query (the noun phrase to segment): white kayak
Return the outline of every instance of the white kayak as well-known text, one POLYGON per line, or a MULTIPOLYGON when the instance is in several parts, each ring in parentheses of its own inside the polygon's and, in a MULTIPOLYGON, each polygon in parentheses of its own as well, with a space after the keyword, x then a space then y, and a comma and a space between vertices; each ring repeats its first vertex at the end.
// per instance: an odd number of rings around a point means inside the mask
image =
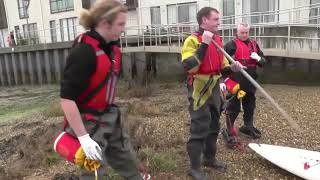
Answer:
POLYGON ((320 180, 320 152, 294 148, 272 145, 263 144, 249 143, 249 147, 264 158, 276 165, 300 177, 310 180, 320 180))

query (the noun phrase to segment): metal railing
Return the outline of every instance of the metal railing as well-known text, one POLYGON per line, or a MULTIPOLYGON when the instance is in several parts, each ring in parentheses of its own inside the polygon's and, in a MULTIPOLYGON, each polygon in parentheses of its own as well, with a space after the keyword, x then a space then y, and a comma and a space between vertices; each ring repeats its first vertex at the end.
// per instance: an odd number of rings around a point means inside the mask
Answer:
MULTIPOLYGON (((281 26, 275 25, 270 25, 266 26, 262 25, 251 25, 251 37, 257 41, 262 49, 275 49, 289 51, 314 52, 320 53, 320 38, 318 35, 319 29, 317 25, 285 25, 281 26), (309 31, 305 31, 308 27, 309 31)), ((185 25, 165 25, 157 27, 131 27, 126 30, 131 31, 136 31, 136 34, 129 35, 125 33, 120 39, 121 48, 136 47, 162 46, 175 47, 182 47, 184 40, 199 27, 195 24, 185 25)), ((223 26, 219 29, 219 33, 225 43, 231 40, 235 37, 236 28, 227 28, 223 26)))
MULTIPOLYGON (((320 27, 319 23, 313 25, 313 22, 318 21, 320 22, 320 3, 309 6, 303 6, 295 8, 264 12, 255 12, 248 14, 244 14, 240 16, 226 16, 221 19, 221 22, 227 21, 232 22, 250 21, 251 18, 261 19, 256 23, 251 24, 251 36, 256 39, 262 48, 276 49, 288 51, 320 52, 319 48, 320 42, 319 31, 320 27), (319 14, 310 16, 310 13, 315 10, 319 14), (304 29, 308 28, 311 33, 303 33, 304 29), (274 21, 266 21, 267 18, 272 16, 277 18, 268 18, 274 21), (273 34, 272 29, 277 29, 273 34)), ((183 23, 178 24, 164 25, 140 25, 127 27, 125 31, 120 38, 121 48, 136 47, 158 46, 169 47, 181 47, 186 37, 199 28, 197 24, 183 23)), ((57 42, 72 41, 76 36, 85 30, 79 26, 70 26, 68 27, 58 27, 54 29, 48 29, 35 31, 23 34, 31 34, 34 36, 28 36, 18 35, 15 40, 17 45, 26 45, 41 44, 57 42)), ((220 35, 225 43, 235 37, 235 24, 221 24, 220 29, 220 35)))
MULTIPOLYGON (((319 35, 320 30, 319 25, 307 24, 286 24, 280 25, 276 24, 270 25, 254 24, 256 25, 251 25, 251 29, 250 33, 251 37, 257 40, 261 48, 266 49, 275 49, 288 51, 292 51, 315 52, 320 53, 319 44, 320 46, 320 39, 319 35)), ((142 47, 158 46, 167 47, 182 47, 184 40, 193 32, 198 29, 198 24, 176 24, 174 25, 168 25, 154 26, 150 25, 142 26, 135 26, 127 27, 125 31, 120 38, 120 42, 121 48, 142 47)), ((16 39, 17 45, 28 45, 52 43, 52 38, 50 34, 50 29, 43 31, 37 31, 38 36, 22 38, 16 39)), ((225 43, 235 37, 236 30, 234 25, 222 25, 219 29, 219 33, 225 43)), ((57 29, 57 33, 55 36, 55 42, 63 42, 73 40, 80 33, 85 32, 77 26, 77 31, 72 33, 67 33, 63 35, 65 39, 61 38, 60 28, 57 29)))

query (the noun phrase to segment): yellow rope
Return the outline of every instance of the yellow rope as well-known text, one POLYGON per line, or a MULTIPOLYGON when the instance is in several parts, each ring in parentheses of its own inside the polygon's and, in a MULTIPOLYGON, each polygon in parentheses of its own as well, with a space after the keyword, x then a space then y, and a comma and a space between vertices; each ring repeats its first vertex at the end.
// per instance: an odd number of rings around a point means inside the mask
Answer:
POLYGON ((96 166, 95 169, 95 180, 98 180, 98 174, 96 166))

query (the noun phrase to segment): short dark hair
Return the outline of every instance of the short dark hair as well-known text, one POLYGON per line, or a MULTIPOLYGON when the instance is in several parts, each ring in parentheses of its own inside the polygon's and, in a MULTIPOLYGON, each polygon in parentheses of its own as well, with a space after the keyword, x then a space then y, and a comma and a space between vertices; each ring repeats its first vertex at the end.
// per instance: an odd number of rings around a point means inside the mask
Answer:
POLYGON ((213 10, 214 12, 218 13, 220 12, 216 9, 211 7, 204 7, 200 9, 197 14, 197 21, 200 26, 202 23, 202 19, 203 17, 207 17, 208 18, 213 10))

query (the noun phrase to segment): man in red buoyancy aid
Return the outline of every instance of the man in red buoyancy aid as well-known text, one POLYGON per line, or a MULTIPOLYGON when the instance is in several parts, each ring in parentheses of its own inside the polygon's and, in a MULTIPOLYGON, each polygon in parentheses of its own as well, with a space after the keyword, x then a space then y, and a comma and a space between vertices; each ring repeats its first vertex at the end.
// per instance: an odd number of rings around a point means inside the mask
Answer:
MULTIPOLYGON (((84 10, 80 17, 80 24, 89 31, 79 36, 75 42, 74 45, 67 58, 63 79, 61 85, 61 106, 65 115, 65 131, 75 137, 79 140, 84 153, 87 158, 100 161, 102 165, 98 169, 98 179, 102 179, 105 174, 106 162, 121 176, 125 179, 134 180, 143 180, 142 176, 140 172, 143 168, 136 158, 135 154, 132 150, 128 135, 122 131, 122 127, 120 121, 120 110, 114 103, 117 78, 120 72, 120 63, 121 57, 120 50, 116 42, 124 30, 126 22, 127 8, 119 2, 115 0, 106 0, 104 1, 97 1, 90 10, 84 10)), ((81 170, 80 179, 94 179, 95 173, 81 170)))
MULTIPOLYGON (((261 132, 253 125, 254 119, 254 112, 256 105, 256 99, 255 95, 256 89, 252 83, 248 80, 239 72, 238 73, 234 73, 231 77, 240 84, 241 89, 247 93, 242 100, 235 98, 229 101, 226 110, 226 121, 228 132, 231 138, 229 138, 230 142, 226 142, 230 145, 238 143, 235 140, 234 135, 230 132, 234 127, 234 123, 240 111, 241 106, 240 104, 241 102, 243 107, 244 113, 243 115, 244 125, 238 129, 240 132, 254 139, 261 137, 261 132)), ((256 71, 257 67, 262 67, 266 62, 263 54, 255 40, 249 38, 249 32, 250 28, 248 24, 244 23, 240 23, 237 28, 237 37, 225 45, 226 52, 236 60, 246 67, 245 69, 248 73, 253 79, 257 79, 258 76, 256 71)))
POLYGON ((221 105, 221 101, 219 83, 220 76, 227 76, 235 71, 239 71, 243 66, 239 63, 230 65, 228 61, 223 54, 211 41, 214 40, 222 47, 223 47, 221 39, 217 32, 220 19, 219 11, 210 7, 204 7, 197 12, 197 19, 199 26, 199 31, 195 32, 184 41, 181 54, 182 58, 182 63, 186 72, 188 73, 187 87, 188 91, 189 109, 189 113, 191 118, 189 139, 187 143, 187 149, 190 161, 190 169, 188 173, 194 180, 205 180, 209 177, 201 170, 201 165, 215 169, 221 172, 226 172, 226 165, 216 159, 217 145, 217 141, 220 128, 220 122, 219 124, 221 105), (200 160, 202 156, 204 160, 200 160))

